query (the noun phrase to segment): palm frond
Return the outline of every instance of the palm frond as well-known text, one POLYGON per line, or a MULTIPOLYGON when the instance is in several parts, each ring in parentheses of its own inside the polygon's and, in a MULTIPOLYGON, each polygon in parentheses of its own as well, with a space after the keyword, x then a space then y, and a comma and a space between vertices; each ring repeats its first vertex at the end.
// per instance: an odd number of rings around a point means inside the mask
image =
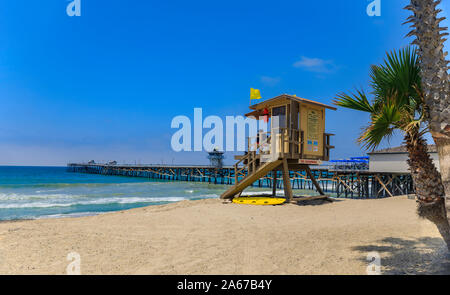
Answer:
POLYGON ((379 145, 383 139, 389 139, 392 135, 396 129, 399 129, 399 123, 401 119, 401 113, 395 104, 384 104, 380 112, 373 115, 372 120, 370 125, 365 132, 362 133, 358 140, 365 148, 369 149, 373 149, 379 146, 379 145))
POLYGON ((372 66, 370 74, 373 91, 376 100, 383 100, 387 97, 395 97, 398 105, 414 103, 417 98, 418 89, 421 93, 421 84, 420 69, 418 57, 416 50, 411 47, 407 47, 396 52, 394 51, 387 53, 386 59, 382 65, 376 66, 372 66))
POLYGON ((333 102, 335 105, 355 110, 362 111, 370 113, 372 113, 375 111, 373 107, 369 101, 366 95, 363 90, 358 90, 357 88, 356 93, 352 93, 348 94, 342 93, 338 94, 333 102))

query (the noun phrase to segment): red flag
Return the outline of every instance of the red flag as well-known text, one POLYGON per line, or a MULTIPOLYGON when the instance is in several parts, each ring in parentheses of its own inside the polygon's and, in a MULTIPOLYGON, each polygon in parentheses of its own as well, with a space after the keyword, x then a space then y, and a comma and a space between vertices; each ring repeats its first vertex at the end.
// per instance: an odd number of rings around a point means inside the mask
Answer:
POLYGON ((265 123, 268 123, 269 121, 269 111, 266 107, 263 112, 264 120, 265 123))

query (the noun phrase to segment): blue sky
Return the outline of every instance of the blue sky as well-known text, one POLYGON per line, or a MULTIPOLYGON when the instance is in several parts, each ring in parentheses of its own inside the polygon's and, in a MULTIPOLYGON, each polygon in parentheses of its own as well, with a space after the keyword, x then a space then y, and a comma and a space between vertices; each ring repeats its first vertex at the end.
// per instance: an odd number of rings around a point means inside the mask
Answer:
MULTIPOLYGON (((194 107, 202 107, 204 115, 241 115, 248 111, 250 87, 261 89, 262 97, 269 98, 285 92, 330 104, 336 93, 367 86, 369 65, 382 62, 386 51, 402 47, 412 41, 404 38, 409 29, 401 25, 410 13, 401 9, 409 2, 401 0, 382 0, 382 17, 370 17, 366 14, 367 0, 325 1, 153 1, 81 0, 81 17, 70 17, 66 13, 67 0, 18 1, 0 0, 0 165, 64 165, 68 162, 90 160, 114 160, 131 163, 205 163, 205 153, 173 153, 170 148, 170 138, 175 131, 170 128, 171 119, 178 115, 193 116, 194 107)), ((333 144, 337 147, 332 156, 338 158, 365 154, 354 141, 368 118, 365 114, 343 109, 328 113, 327 131, 334 133, 333 144)), ((399 135, 390 144, 397 145, 402 141, 399 135)))

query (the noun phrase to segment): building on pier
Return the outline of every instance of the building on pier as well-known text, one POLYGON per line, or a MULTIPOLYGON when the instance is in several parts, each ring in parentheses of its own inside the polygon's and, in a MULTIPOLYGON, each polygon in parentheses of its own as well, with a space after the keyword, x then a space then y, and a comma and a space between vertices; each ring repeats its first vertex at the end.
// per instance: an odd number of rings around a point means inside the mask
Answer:
MULTIPOLYGON (((398 147, 383 149, 369 153, 370 159, 370 167, 369 171, 376 173, 377 172, 406 173, 409 173, 409 166, 407 162, 408 158, 408 154, 406 146, 400 146, 398 147)), ((428 145, 428 152, 438 170, 440 169, 439 160, 437 149, 435 145, 428 145)))
POLYGON ((211 168, 212 167, 217 169, 221 169, 223 167, 224 153, 224 152, 219 151, 218 148, 215 148, 214 150, 208 153, 208 158, 210 161, 211 168))

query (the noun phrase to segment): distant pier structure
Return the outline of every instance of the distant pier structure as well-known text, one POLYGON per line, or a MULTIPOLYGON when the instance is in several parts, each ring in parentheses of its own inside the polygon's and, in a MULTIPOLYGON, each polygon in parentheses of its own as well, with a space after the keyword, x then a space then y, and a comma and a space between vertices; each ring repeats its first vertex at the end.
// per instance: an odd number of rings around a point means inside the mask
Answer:
MULTIPOLYGON (((414 194, 413 182, 409 173, 375 173, 365 170, 336 170, 334 165, 328 166, 311 166, 311 174, 322 191, 335 197, 360 199, 373 198, 382 198, 403 195, 414 194)), ((234 186, 236 178, 240 180, 247 174, 246 170, 239 170, 237 175, 235 166, 224 166, 217 168, 207 165, 145 165, 103 164, 95 163, 70 163, 67 168, 69 172, 129 177, 137 177, 165 181, 182 181, 234 186)), ((295 190, 312 190, 319 193, 312 179, 305 171, 293 170, 289 172, 291 188, 295 190)), ((284 189, 282 171, 274 170, 267 175, 259 179, 250 186, 254 187, 276 189, 284 189)))

